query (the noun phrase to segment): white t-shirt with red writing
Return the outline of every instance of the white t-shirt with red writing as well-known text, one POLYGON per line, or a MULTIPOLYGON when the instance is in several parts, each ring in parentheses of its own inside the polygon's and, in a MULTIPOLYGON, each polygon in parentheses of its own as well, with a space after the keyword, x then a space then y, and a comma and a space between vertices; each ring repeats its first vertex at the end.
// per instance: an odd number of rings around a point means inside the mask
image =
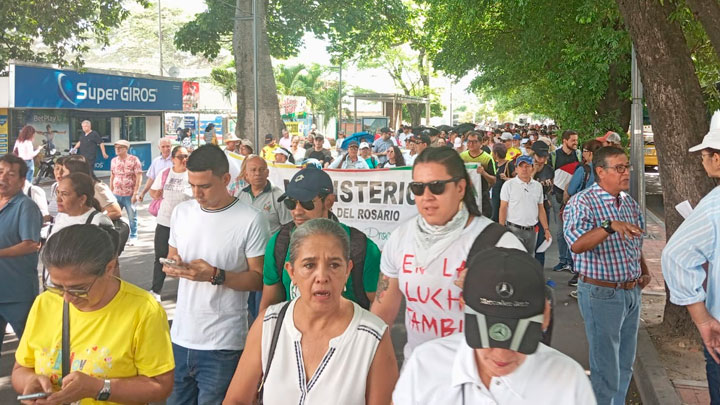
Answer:
MULTIPOLYGON (((400 289, 406 300, 405 324, 407 333, 407 343, 404 348, 404 358, 407 360, 415 347, 429 340, 463 332, 464 315, 460 305, 461 289, 454 284, 459 272, 464 269, 467 256, 476 238, 492 221, 485 217, 475 217, 463 231, 459 238, 425 268, 416 267, 414 260, 415 255, 414 234, 416 230, 415 218, 408 220, 392 233, 382 252, 381 265, 381 272, 391 278, 397 278, 400 289)), ((513 248, 525 251, 523 245, 515 236, 508 232, 497 242, 496 247, 513 248)))

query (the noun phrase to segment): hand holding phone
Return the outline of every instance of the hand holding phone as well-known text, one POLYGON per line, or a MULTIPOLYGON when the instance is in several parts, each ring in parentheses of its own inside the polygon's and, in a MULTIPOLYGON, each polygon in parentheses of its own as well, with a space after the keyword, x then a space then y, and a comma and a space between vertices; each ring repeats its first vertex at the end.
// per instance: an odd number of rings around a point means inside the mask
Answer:
POLYGON ((23 395, 16 396, 18 401, 28 400, 32 400, 50 397, 51 393, 42 392, 38 392, 40 393, 36 393, 23 395))
POLYGON ((159 258, 159 262, 164 265, 174 268, 179 269, 186 269, 186 265, 180 264, 176 261, 171 259, 163 258, 159 258))

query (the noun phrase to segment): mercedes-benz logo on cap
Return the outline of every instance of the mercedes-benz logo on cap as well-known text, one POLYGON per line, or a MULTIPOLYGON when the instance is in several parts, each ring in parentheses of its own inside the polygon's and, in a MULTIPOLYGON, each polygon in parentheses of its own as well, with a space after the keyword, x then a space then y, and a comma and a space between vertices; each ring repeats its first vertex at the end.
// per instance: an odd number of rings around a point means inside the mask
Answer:
POLYGON ((298 182, 303 180, 304 179, 304 175, 301 174, 299 175, 295 178, 294 182, 298 182))
POLYGON ((499 342, 503 342, 508 340, 512 337, 512 332, 510 328, 506 325, 502 323, 496 323, 489 328, 488 333, 489 337, 494 340, 499 342))
POLYGON ((499 296, 506 299, 511 297, 514 293, 514 289, 512 285, 507 282, 501 282, 496 285, 496 291, 499 296))

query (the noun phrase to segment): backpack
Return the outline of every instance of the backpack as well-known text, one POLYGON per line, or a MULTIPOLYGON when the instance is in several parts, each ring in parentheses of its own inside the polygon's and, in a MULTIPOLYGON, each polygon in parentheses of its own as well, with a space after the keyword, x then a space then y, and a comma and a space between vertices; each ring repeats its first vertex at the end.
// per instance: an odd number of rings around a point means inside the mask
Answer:
MULTIPOLYGON (((550 165, 553 170, 556 170, 557 168, 555 165, 556 159, 556 155, 557 149, 550 153, 550 159, 551 165, 550 165)), ((578 162, 582 162, 582 151, 578 149, 575 150, 575 151, 577 159, 578 162)))
POLYGON ((471 258, 485 250, 494 248, 498 242, 505 234, 510 232, 506 228, 498 223, 493 221, 480 232, 473 243, 466 259, 466 263, 470 263, 471 258))
MULTIPOLYGON (((350 257, 353 262, 353 267, 350 275, 353 285, 353 291, 357 303, 363 308, 369 310, 371 304, 364 289, 363 276, 367 242, 367 236, 361 231, 353 227, 349 227, 350 231, 350 257)), ((282 280, 282 274, 289 247, 291 231, 295 228, 295 222, 290 222, 281 227, 276 238, 273 254, 279 279, 282 280)))
MULTIPOLYGON (((116 248, 118 256, 124 251, 124 248, 129 237, 130 231, 129 225, 120 219, 115 220, 111 220, 113 224, 112 228, 106 225, 98 225, 110 233, 116 248)), ((98 214, 98 210, 94 210, 89 216, 84 224, 91 224, 93 217, 98 214)))
POLYGON ((584 176, 582 184, 581 182, 581 186, 580 190, 582 191, 587 187, 587 183, 589 179, 591 172, 590 166, 586 164, 585 163, 582 167, 584 171, 584 176))

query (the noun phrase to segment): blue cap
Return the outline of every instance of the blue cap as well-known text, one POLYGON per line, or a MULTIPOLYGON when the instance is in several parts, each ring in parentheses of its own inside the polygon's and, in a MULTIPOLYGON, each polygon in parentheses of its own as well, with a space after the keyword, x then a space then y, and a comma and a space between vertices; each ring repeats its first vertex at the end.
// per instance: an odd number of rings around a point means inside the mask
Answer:
POLYGON ((523 138, 519 135, 521 134, 516 134, 518 133, 514 134, 513 139, 516 140, 520 140, 523 138))
POLYGON ((330 195, 333 191, 333 184, 329 175, 324 171, 313 166, 309 166, 297 172, 291 179, 287 185, 285 193, 278 198, 278 203, 289 197, 299 201, 310 201, 320 194, 330 195))
POLYGON ((530 165, 534 164, 533 163, 533 158, 527 155, 521 155, 523 156, 519 156, 516 161, 516 165, 518 165, 521 163, 526 163, 530 165))

